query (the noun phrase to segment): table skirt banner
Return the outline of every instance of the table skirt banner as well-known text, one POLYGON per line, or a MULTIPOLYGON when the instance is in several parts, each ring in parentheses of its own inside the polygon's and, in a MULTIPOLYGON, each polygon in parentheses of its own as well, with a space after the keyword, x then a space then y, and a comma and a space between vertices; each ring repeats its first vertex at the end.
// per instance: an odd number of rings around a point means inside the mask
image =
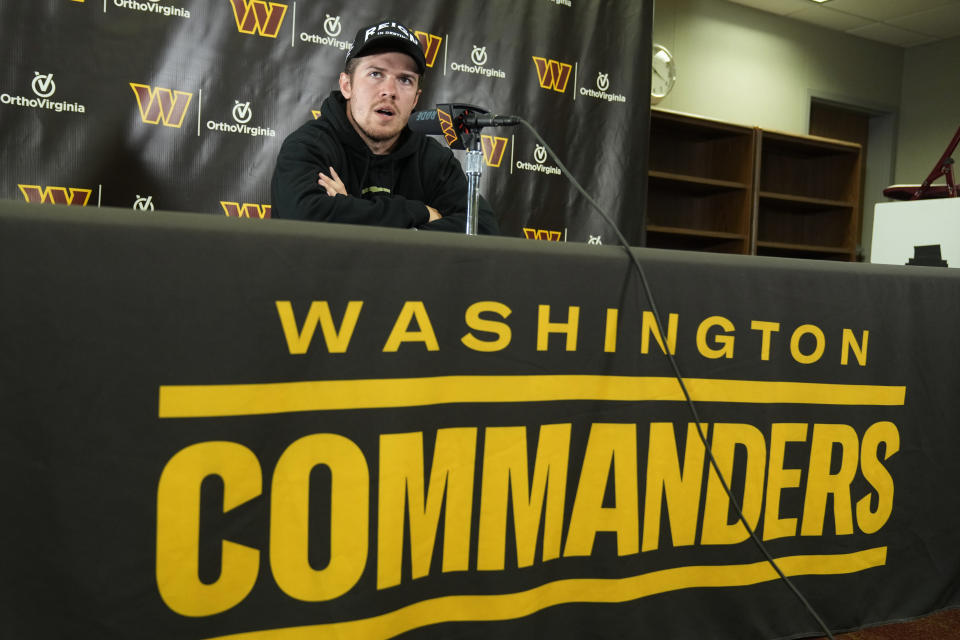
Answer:
POLYGON ((6 203, 0 214, 0 496, 6 515, 1 531, 0 618, 8 637, 236 639, 365 638, 793 638, 819 634, 818 627, 749 538, 709 462, 702 434, 757 536, 832 629, 842 631, 958 605, 960 446, 960 277, 952 270, 633 250, 645 269, 663 321, 660 331, 624 249, 284 221, 247 222, 173 212, 135 219, 128 212, 6 203), (700 414, 692 418, 664 351, 673 352, 700 414))

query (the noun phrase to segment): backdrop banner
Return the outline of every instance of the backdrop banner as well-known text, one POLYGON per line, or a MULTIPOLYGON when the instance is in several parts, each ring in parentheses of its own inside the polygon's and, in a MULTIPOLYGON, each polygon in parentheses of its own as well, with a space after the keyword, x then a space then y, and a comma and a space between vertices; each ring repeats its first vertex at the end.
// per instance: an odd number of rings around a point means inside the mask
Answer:
MULTIPOLYGON (((652 0, 540 0, 368 1, 328 0, 35 0, 0 3, 0 36, 4 43, 0 78, 0 198, 88 206, 110 206, 148 212, 160 209, 257 218, 271 217, 270 180, 282 139, 306 121, 318 116, 323 99, 335 88, 348 49, 358 29, 388 18, 414 28, 425 49, 428 66, 420 109, 456 101, 527 119, 634 244, 642 244, 647 161, 652 10, 652 0)), ((614 234, 587 206, 527 129, 485 129, 483 147, 486 164, 481 189, 496 211, 505 235, 600 244, 614 241, 614 234)))
POLYGON ((0 614, 5 636, 18 638, 275 639, 324 638, 797 638, 819 629, 739 525, 697 432, 700 428, 744 513, 779 565, 835 631, 913 616, 959 604, 960 372, 960 274, 949 270, 638 250, 664 321, 660 332, 623 249, 277 220, 269 223, 165 212, 139 217, 118 209, 91 210, 7 202, 0 213, 0 501, 7 513, 1 531, 0 614), (673 351, 699 409, 699 428, 684 402, 664 352, 673 351))

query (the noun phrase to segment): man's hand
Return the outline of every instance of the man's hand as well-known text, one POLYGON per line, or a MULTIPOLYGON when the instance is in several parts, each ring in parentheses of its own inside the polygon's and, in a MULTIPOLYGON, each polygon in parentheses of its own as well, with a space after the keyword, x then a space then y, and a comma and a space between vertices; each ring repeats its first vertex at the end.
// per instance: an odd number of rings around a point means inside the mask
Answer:
POLYGON ((329 176, 320 171, 319 174, 318 185, 326 189, 327 195, 334 196, 338 194, 347 195, 347 192, 344 185, 333 167, 329 167, 330 174, 329 176))
POLYGON ((442 215, 434 208, 428 205, 425 205, 428 210, 429 218, 428 222, 430 222, 441 219, 442 215))

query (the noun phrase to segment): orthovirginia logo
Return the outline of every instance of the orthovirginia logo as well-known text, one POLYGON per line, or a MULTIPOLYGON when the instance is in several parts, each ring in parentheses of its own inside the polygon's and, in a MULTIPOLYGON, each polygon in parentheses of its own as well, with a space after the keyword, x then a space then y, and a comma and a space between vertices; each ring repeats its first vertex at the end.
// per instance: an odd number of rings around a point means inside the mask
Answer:
POLYGON ((517 169, 536 172, 551 175, 561 175, 561 170, 556 166, 545 164, 547 157, 546 149, 543 146, 536 144, 533 156, 536 164, 518 160, 515 165, 517 169))
POLYGON ((342 30, 342 27, 340 23, 340 16, 333 17, 327 14, 324 23, 324 29, 328 36, 333 37, 339 36, 342 30))
POLYGON ((606 93, 610 87, 609 74, 598 72, 596 83, 597 90, 581 87, 579 92, 581 96, 585 96, 608 101, 609 102, 618 102, 623 103, 627 101, 625 95, 606 93))
POLYGON ((525 237, 528 239, 554 241, 561 241, 562 232, 560 231, 544 229, 528 228, 524 227, 523 229, 525 237))
POLYGON ((35 71, 33 80, 31 82, 31 88, 36 98, 17 96, 6 93, 0 94, 0 104, 21 106, 30 108, 50 110, 59 113, 64 111, 78 113, 85 113, 85 106, 75 102, 60 101, 50 100, 56 91, 56 84, 52 73, 42 74, 39 71, 35 71))
POLYGON ((536 56, 531 56, 534 62, 537 70, 539 84, 542 89, 550 89, 562 93, 566 91, 567 86, 572 68, 572 65, 536 56))
POLYGON ((184 9, 170 5, 160 5, 158 0, 147 0, 143 1, 133 0, 113 0, 114 6, 124 9, 157 14, 166 17, 179 17, 189 19, 191 16, 189 9, 184 9))
POLYGON ((182 125, 194 94, 181 91, 135 83, 129 83, 135 95, 143 122, 154 125, 158 124, 179 129, 182 125))
POLYGON ((56 86, 51 73, 42 76, 39 72, 35 72, 35 76, 31 84, 31 88, 36 95, 41 98, 49 98, 56 92, 56 86))
POLYGON ((439 36, 422 31, 415 31, 415 35, 419 39, 425 54, 426 67, 431 68, 434 66, 443 38, 439 36))
POLYGON ((268 127, 256 126, 247 126, 253 116, 253 112, 250 106, 250 102, 241 102, 235 99, 233 108, 231 113, 234 123, 220 122, 213 120, 209 120, 206 125, 208 130, 229 133, 248 135, 255 137, 260 136, 276 137, 276 131, 268 127))
POLYGON ((272 213, 272 206, 264 204, 256 204, 221 201, 220 203, 227 217, 244 218, 269 219, 272 213))
POLYGON ((451 63, 450 68, 454 71, 504 79, 506 78, 506 73, 498 69, 490 69, 485 67, 488 59, 486 50, 486 46, 481 47, 473 44, 471 55, 472 64, 456 63, 458 62, 451 63))
POLYGON ((332 16, 327 13, 323 25, 325 36, 302 32, 300 35, 300 41, 336 48, 343 51, 349 49, 351 43, 336 38, 342 33, 342 25, 340 16, 332 16))
POLYGON ((143 196, 137 195, 133 206, 133 210, 138 211, 154 211, 155 207, 151 196, 143 196))
POLYGON ((258 34, 265 37, 276 38, 283 21, 288 5, 260 0, 230 0, 238 29, 241 33, 250 34, 258 34))
POLYGON ((87 189, 52 186, 43 187, 36 185, 29 185, 17 184, 27 202, 76 206, 86 206, 93 190, 87 189))
POLYGON ((235 121, 239 124, 246 124, 252 119, 252 112, 249 101, 242 103, 238 101, 235 101, 235 105, 232 111, 232 115, 235 121))
POLYGON ((471 56, 472 61, 477 65, 482 66, 486 64, 487 58, 486 47, 479 47, 474 44, 471 56))
POLYGON ((491 136, 483 134, 481 137, 482 148, 485 162, 487 166, 494 167, 500 167, 508 142, 508 138, 491 136))

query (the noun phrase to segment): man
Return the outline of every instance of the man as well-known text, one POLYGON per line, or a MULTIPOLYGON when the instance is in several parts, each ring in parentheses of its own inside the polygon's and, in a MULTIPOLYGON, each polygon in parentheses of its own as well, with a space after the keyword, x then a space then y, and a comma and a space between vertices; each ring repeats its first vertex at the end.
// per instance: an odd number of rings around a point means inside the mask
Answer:
MULTIPOLYGON (((359 30, 346 58, 345 68, 339 77, 339 91, 333 91, 321 106, 321 117, 304 125, 287 137, 280 150, 272 182, 273 217, 436 230, 465 231, 467 183, 463 170, 451 151, 433 139, 411 131, 406 124, 421 94, 420 83, 426 67, 423 49, 413 32, 397 22, 385 22, 359 30)), ((488 205, 482 198, 477 224, 480 233, 497 234, 497 224, 488 205)))

